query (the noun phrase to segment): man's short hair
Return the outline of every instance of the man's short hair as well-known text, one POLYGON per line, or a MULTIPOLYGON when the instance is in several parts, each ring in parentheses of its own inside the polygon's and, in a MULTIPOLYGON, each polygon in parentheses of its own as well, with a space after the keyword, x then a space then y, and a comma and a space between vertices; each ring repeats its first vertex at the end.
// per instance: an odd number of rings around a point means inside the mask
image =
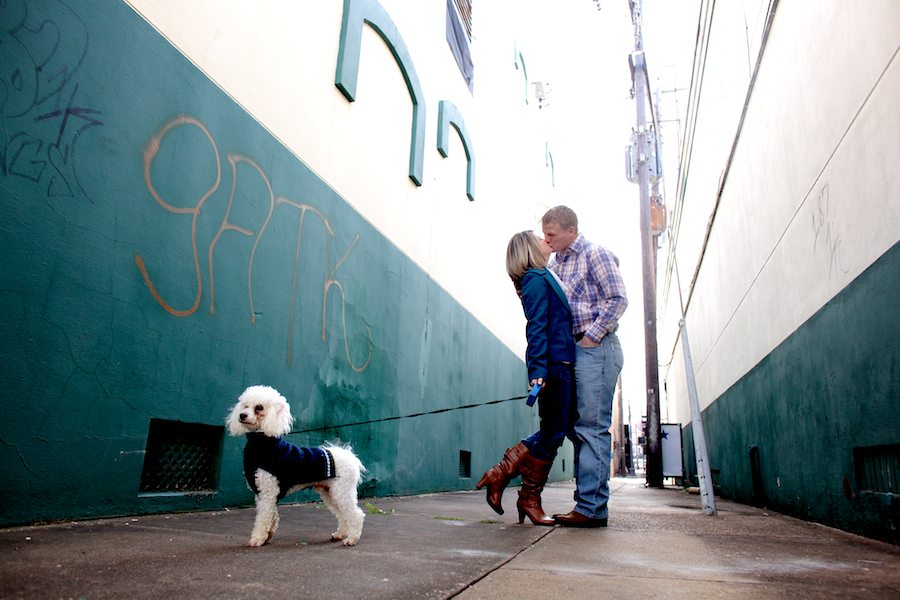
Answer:
POLYGON ((564 230, 572 227, 578 230, 578 219, 576 213, 571 209, 566 206, 560 205, 548 210, 542 218, 542 224, 548 224, 554 222, 558 223, 564 230))

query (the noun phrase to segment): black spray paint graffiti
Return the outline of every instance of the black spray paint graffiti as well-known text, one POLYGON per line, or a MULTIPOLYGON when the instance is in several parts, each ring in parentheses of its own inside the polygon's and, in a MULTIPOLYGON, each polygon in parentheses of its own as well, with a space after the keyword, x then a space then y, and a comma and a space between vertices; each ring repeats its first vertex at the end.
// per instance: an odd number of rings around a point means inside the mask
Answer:
POLYGON ((35 183, 40 191, 50 197, 70 198, 87 197, 79 181, 76 160, 78 142, 86 131, 102 124, 99 110, 81 105, 78 100, 79 87, 76 76, 87 55, 90 40, 84 22, 66 4, 57 1, 29 2, 22 0, 8 0, 0 3, 0 98, 0 176, 24 178, 35 183))
POLYGON ((813 251, 815 255, 821 249, 828 253, 829 269, 829 277, 833 276, 836 270, 846 274, 849 270, 843 265, 841 248, 842 240, 830 211, 830 186, 826 183, 820 191, 816 199, 816 203, 813 209, 812 222, 814 234, 813 251))
MULTIPOLYGON (((336 277, 338 270, 352 252, 359 239, 357 235, 340 258, 332 264, 330 249, 334 234, 334 229, 329 219, 314 206, 275 194, 269 177, 256 161, 249 157, 230 153, 225 156, 230 168, 231 186, 224 215, 207 249, 206 265, 209 283, 209 313, 216 315, 215 294, 215 258, 218 245, 226 233, 230 232, 254 239, 247 267, 247 289, 249 304, 249 320, 255 324, 256 314, 254 299, 253 273, 258 248, 273 217, 276 207, 284 207, 297 210, 299 214, 296 242, 292 265, 290 306, 287 336, 287 363, 292 362, 295 315, 298 302, 297 291, 300 276, 301 242, 308 216, 316 218, 327 234, 324 257, 324 276, 321 290, 322 314, 321 329, 322 341, 327 343, 328 303, 331 293, 336 293, 341 305, 340 321, 342 326, 345 356, 350 367, 357 372, 365 370, 372 359, 374 346, 370 326, 365 322, 367 349, 366 359, 360 363, 354 361, 351 355, 347 326, 345 288, 336 277), (265 207, 266 214, 258 230, 230 221, 239 179, 249 177, 262 182, 266 191, 265 207)), ((200 306, 203 293, 203 276, 198 245, 197 226, 205 204, 218 190, 222 181, 222 162, 218 146, 208 128, 199 120, 188 115, 180 115, 167 122, 151 139, 144 154, 144 177, 148 192, 157 204, 171 214, 191 217, 191 243, 195 280, 195 295, 192 305, 186 308, 177 308, 171 305, 157 288, 149 268, 140 254, 135 255, 135 263, 151 295, 164 310, 177 317, 192 316, 200 306), (215 165, 215 173, 210 173, 209 186, 196 200, 193 206, 176 206, 167 201, 154 184, 152 165, 160 152, 166 137, 181 127, 188 127, 198 130, 208 142, 215 165)))

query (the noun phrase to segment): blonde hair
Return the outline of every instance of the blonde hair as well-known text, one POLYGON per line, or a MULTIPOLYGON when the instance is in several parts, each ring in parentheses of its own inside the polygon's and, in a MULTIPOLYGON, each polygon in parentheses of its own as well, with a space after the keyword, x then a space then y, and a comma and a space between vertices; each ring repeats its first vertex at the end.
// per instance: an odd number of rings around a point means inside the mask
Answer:
POLYGON ((574 228, 577 232, 578 228, 578 221, 576 213, 571 209, 565 206, 561 205, 552 208, 547 211, 542 218, 542 224, 548 224, 554 222, 558 223, 563 229, 574 228))
POLYGON ((517 290, 519 290, 522 277, 530 269, 547 267, 547 261, 541 252, 540 241, 532 231, 523 231, 512 236, 507 247, 506 264, 507 272, 517 290))

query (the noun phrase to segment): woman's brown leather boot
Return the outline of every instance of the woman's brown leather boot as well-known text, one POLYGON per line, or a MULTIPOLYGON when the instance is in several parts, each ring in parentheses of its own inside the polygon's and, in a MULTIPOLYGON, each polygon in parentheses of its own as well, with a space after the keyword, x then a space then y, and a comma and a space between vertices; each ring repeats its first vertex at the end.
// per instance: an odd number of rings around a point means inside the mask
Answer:
POLYGON ((540 460, 529 454, 525 456, 519 465, 519 470, 522 476, 522 483, 517 504, 519 520, 520 525, 524 520, 526 514, 534 525, 553 526, 556 522, 544 513, 541 503, 541 493, 547 481, 553 461, 540 460))
POLYGON ((495 512, 502 515, 504 511, 501 504, 503 492, 511 480, 519 474, 519 465, 523 458, 528 455, 528 448, 520 441, 516 446, 507 449, 500 462, 486 472, 476 486, 477 490, 487 485, 486 498, 487 502, 495 512))

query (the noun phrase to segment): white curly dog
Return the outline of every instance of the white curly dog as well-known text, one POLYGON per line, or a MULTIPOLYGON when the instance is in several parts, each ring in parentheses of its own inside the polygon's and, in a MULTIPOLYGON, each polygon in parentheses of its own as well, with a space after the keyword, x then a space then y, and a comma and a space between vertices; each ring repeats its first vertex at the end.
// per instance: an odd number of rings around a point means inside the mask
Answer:
POLYGON ((349 446, 327 444, 317 448, 303 448, 291 444, 280 437, 291 432, 293 420, 288 402, 279 392, 268 386, 250 386, 242 393, 226 421, 230 434, 236 436, 247 434, 247 444, 244 450, 244 473, 248 484, 255 494, 256 514, 254 525, 248 545, 252 547, 262 546, 271 540, 279 524, 277 501, 293 491, 312 487, 318 492, 326 506, 338 519, 338 529, 330 536, 333 541, 342 541, 345 546, 354 546, 361 536, 365 514, 357 505, 357 488, 365 468, 349 446))

